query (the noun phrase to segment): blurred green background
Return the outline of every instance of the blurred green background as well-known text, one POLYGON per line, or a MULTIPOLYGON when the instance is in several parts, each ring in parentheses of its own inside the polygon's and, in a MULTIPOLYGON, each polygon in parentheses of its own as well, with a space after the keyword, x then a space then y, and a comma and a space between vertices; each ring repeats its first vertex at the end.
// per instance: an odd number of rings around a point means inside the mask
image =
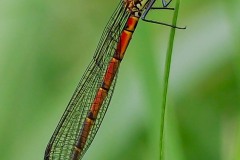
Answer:
MULTIPOLYGON (((0 0, 0 148, 0 159, 9 160, 43 160, 44 150, 79 80, 92 57, 103 29, 119 1, 77 0, 64 1, 30 0, 0 0)), ((192 1, 188 0, 181 2, 178 22, 179 26, 187 26, 187 30, 177 30, 170 77, 167 109, 165 139, 165 160, 240 160, 240 111, 239 107, 240 99, 240 53, 240 23, 239 0, 215 0, 211 1, 201 0, 192 1)), ((100 129, 94 141, 85 156, 84 160, 157 160, 159 153, 158 149, 159 135, 161 94, 163 75, 163 66, 170 28, 147 23, 140 21, 137 29, 120 68, 118 81, 111 104, 100 129)), ((172 11, 159 12, 153 11, 149 17, 171 23, 172 11)))

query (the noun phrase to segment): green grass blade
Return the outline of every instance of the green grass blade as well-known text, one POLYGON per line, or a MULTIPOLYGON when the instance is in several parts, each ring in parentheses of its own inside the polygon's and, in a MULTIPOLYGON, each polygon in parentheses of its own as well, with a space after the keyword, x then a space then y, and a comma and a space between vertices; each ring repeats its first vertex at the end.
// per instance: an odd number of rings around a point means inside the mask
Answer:
MULTIPOLYGON (((170 71, 172 54, 174 41, 175 33, 175 28, 171 28, 169 41, 168 44, 167 55, 166 55, 164 73, 163 89, 162 100, 162 104, 161 108, 162 108, 161 114, 160 129, 160 160, 163 160, 163 154, 164 156, 163 148, 164 132, 165 116, 166 104, 168 88, 169 75, 170 71)), ((172 25, 176 27, 178 14, 180 4, 180 0, 176 0, 175 9, 172 21, 172 25)))

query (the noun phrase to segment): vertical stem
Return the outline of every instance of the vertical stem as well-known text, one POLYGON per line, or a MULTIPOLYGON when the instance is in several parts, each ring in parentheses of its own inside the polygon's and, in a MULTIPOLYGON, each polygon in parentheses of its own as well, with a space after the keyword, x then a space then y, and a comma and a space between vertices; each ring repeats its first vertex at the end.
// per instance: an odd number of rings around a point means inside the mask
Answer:
MULTIPOLYGON (((171 62, 173 46, 175 34, 175 28, 171 28, 169 41, 168 46, 167 53, 165 61, 164 75, 163 88, 163 92, 162 109, 161 113, 160 130, 160 160, 163 160, 164 153, 163 150, 164 146, 163 148, 164 143, 163 142, 164 138, 164 134, 165 116, 166 104, 168 88, 169 75, 170 71, 171 62)), ((176 26, 178 14, 180 2, 180 0, 176 0, 175 9, 172 21, 172 25, 175 26, 176 26)))

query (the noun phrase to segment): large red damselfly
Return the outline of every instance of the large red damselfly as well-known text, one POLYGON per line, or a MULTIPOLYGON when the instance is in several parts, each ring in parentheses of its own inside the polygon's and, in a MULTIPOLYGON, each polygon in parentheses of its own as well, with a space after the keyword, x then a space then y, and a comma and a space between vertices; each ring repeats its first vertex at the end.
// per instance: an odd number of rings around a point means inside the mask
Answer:
POLYGON ((151 9, 168 9, 172 10, 174 8, 167 8, 171 1, 162 0, 163 7, 152 7, 156 0, 121 0, 106 26, 104 30, 93 58, 91 62, 87 68, 76 89, 62 117, 49 142, 46 149, 44 159, 47 160, 80 160, 91 144, 100 126, 109 105, 114 89, 119 66, 123 58, 128 45, 132 37, 134 31, 140 18, 145 21, 177 28, 181 28, 160 22, 146 19, 146 16, 151 9))

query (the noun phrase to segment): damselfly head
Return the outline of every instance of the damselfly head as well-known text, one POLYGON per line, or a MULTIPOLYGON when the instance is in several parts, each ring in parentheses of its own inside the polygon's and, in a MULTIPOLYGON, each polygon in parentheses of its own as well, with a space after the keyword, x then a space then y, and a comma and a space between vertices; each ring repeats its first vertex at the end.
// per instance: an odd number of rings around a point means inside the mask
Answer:
POLYGON ((125 7, 126 7, 128 12, 135 14, 138 14, 135 16, 139 15, 140 16, 145 6, 145 4, 150 0, 124 0, 125 7))

